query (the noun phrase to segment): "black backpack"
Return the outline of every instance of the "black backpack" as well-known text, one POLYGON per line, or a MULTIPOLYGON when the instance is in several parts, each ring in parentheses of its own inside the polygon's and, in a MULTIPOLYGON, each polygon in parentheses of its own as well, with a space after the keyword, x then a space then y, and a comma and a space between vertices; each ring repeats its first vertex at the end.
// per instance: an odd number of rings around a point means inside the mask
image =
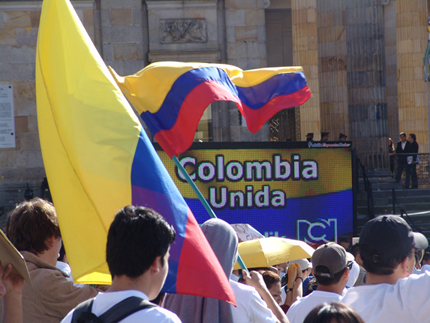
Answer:
POLYGON ((92 309, 94 298, 88 300, 78 305, 75 309, 72 318, 72 323, 116 323, 122 320, 132 314, 140 310, 152 307, 157 307, 157 305, 138 297, 133 296, 126 299, 116 304, 100 316, 96 316, 96 315, 92 313, 92 309))

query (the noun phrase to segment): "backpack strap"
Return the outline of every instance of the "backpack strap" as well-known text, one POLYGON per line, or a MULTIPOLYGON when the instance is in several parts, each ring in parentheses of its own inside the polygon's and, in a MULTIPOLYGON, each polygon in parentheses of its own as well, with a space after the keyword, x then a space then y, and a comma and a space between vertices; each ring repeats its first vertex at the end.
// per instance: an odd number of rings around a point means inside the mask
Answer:
POLYGON ((122 320, 132 314, 138 311, 148 308, 152 307, 156 307, 158 306, 139 297, 132 296, 118 303, 112 307, 104 313, 99 317, 102 323, 116 323, 122 320))
POLYGON ((94 300, 94 298, 92 298, 79 304, 75 309, 72 318, 71 323, 84 323, 88 322, 101 323, 101 322, 97 316, 92 313, 92 308, 94 300))
POLYGON ((140 310, 152 307, 156 307, 158 306, 139 297, 132 296, 116 304, 100 316, 98 317, 91 312, 94 299, 91 299, 80 304, 76 307, 72 319, 72 323, 116 323, 122 320, 132 314, 140 310))

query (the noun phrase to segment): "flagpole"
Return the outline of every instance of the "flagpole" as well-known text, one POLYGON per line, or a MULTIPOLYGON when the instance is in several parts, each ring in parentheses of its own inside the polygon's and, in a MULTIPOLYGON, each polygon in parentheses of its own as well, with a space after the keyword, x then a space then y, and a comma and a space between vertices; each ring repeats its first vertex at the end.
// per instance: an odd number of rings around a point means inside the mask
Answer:
MULTIPOLYGON (((217 218, 217 217, 207 201, 202 194, 196 185, 182 165, 179 161, 176 156, 173 156, 172 159, 187 181, 189 183, 201 202, 212 219, 213 218, 217 218)), ((249 273, 249 272, 239 254, 237 260, 241 268, 245 270, 249 273)))

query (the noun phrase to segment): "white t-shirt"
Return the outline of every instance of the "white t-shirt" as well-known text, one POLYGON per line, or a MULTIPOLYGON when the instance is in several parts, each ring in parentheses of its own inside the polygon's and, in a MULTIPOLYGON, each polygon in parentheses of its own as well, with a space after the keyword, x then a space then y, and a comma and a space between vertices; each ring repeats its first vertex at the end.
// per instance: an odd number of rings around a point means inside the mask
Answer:
POLYGON ((230 283, 235 295, 237 307, 231 306, 232 310, 233 320, 236 323, 243 323, 276 322, 278 321, 274 314, 267 306, 267 305, 261 298, 257 291, 253 287, 230 280, 230 283))
POLYGON ((298 300, 294 302, 288 310, 287 315, 290 323, 302 323, 308 314, 316 307, 324 303, 339 302, 342 296, 336 293, 316 290, 309 295, 298 300))
MULTIPOLYGON (((119 322, 124 323, 132 323, 136 322, 155 323, 181 323, 181 321, 177 315, 161 307, 151 307, 134 313, 119 322)), ((96 297, 93 304, 92 311, 95 315, 100 316, 116 304, 129 297, 136 296, 146 300, 149 300, 146 294, 136 290, 129 290, 125 291, 99 293, 96 297)), ((74 310, 72 310, 60 323, 70 323, 73 315, 74 310)))
POLYGON ((396 323, 415 323, 429 322, 430 316, 430 299, 429 295, 430 285, 430 273, 428 272, 419 275, 410 275, 408 278, 400 279, 394 284, 384 284, 364 285, 350 288, 344 297, 341 302, 351 306, 363 319, 367 323, 385 322, 396 323))
POLYGON ((418 274, 418 275, 423 273, 427 271, 430 271, 430 265, 425 264, 425 265, 422 266, 421 269, 418 269, 414 268, 413 270, 413 274, 418 274))

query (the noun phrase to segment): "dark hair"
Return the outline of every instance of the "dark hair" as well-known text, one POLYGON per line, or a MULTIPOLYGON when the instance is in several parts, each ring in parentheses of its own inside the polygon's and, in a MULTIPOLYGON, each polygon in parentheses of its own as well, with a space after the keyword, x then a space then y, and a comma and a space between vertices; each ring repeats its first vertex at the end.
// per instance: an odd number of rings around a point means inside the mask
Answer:
POLYGON ((165 221, 163 217, 153 210, 148 208, 142 207, 126 206, 116 214, 108 233, 106 251, 106 259, 112 277, 121 275, 125 275, 131 278, 135 278, 141 275, 148 270, 157 256, 161 256, 162 261, 175 237, 175 229, 165 221))
POLYGON ((350 252, 354 257, 355 258, 357 258, 358 252, 359 254, 360 246, 359 248, 359 243, 357 243, 351 247, 350 252))
POLYGON ((272 285, 279 282, 280 283, 281 281, 280 276, 272 271, 265 271, 262 275, 264 281, 267 288, 268 289, 269 289, 273 286, 272 285))
POLYGON ((15 247, 20 251, 27 251, 36 254, 49 250, 48 239, 52 237, 57 238, 61 236, 57 217, 53 204, 40 198, 35 198, 29 201, 25 201, 17 205, 15 209, 11 213, 7 219, 6 226, 6 235, 15 247))
POLYGON ((314 271, 314 276, 319 284, 325 286, 333 285, 338 283, 342 277, 346 269, 346 267, 337 273, 333 274, 333 278, 319 275, 316 274, 316 272, 321 273, 330 273, 330 270, 325 266, 317 266, 314 271))
POLYGON ((430 252, 425 252, 423 257, 422 260, 423 261, 425 260, 427 263, 430 259, 430 252))
POLYGON ((405 254, 400 256, 389 259, 380 259, 378 256, 375 260, 375 255, 377 255, 377 251, 372 247, 368 245, 360 245, 360 254, 363 265, 367 272, 378 275, 390 275, 394 273, 394 269, 407 257, 410 258, 414 256, 413 250, 412 249, 405 254))
POLYGON ((402 135, 406 136, 406 133, 404 132, 400 132, 399 136, 403 136, 402 135))
POLYGON ((415 142, 416 140, 416 135, 412 133, 410 133, 409 135, 415 142))
POLYGON ((350 307, 344 304, 336 302, 329 304, 325 303, 313 309, 306 317, 303 323, 334 323, 332 322, 341 323, 365 323, 363 319, 350 307))

